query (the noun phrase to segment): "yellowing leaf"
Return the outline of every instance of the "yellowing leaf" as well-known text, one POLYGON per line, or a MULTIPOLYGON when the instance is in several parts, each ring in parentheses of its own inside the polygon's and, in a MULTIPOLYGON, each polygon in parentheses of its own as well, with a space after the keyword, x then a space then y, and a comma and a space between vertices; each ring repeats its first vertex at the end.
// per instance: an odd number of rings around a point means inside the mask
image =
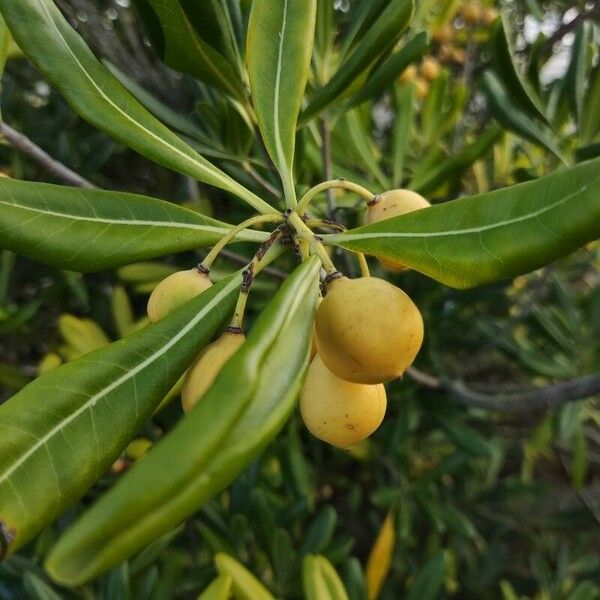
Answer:
POLYGON ((393 513, 390 511, 385 519, 368 558, 366 569, 366 579, 367 591, 369 600, 376 600, 378 597, 384 582, 390 570, 396 535, 394 527, 394 520, 393 513))

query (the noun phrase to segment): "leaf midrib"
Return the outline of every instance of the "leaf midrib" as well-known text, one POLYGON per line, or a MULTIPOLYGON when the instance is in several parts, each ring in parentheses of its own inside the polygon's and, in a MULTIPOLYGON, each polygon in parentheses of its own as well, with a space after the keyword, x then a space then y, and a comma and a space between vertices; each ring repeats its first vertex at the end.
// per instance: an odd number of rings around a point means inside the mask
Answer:
POLYGON ((529 220, 537 217, 553 209, 583 193, 591 186, 600 180, 600 176, 588 183, 584 185, 574 192, 562 198, 556 202, 548 205, 540 209, 522 216, 498 222, 483 226, 464 229, 429 232, 402 232, 346 233, 338 235, 323 236, 332 240, 348 241, 372 238, 425 238, 447 236, 460 235, 472 233, 479 233, 511 225, 529 220))
MULTIPOLYGON (((208 231, 225 234, 232 228, 197 224, 175 222, 173 221, 153 221, 133 219, 113 219, 76 215, 27 206, 20 204, 4 200, 0 200, 0 205, 4 205, 21 210, 39 213, 63 219, 75 221, 86 221, 105 224, 112 224, 124 226, 141 226, 162 227, 178 229, 190 229, 200 231, 208 231)), ((244 230, 245 233, 252 231, 257 238, 264 239, 269 234, 264 234, 250 230, 244 230)))
POLYGON ((88 401, 67 417, 58 422, 47 434, 37 440, 35 444, 0 475, 0 485, 6 481, 10 481, 11 475, 30 459, 38 450, 44 446, 57 434, 87 410, 93 408, 98 401, 130 379, 162 356, 182 339, 198 322, 227 296, 234 289, 238 286, 238 278, 235 278, 230 282, 204 307, 198 312, 196 316, 163 346, 135 367, 87 400, 88 401))

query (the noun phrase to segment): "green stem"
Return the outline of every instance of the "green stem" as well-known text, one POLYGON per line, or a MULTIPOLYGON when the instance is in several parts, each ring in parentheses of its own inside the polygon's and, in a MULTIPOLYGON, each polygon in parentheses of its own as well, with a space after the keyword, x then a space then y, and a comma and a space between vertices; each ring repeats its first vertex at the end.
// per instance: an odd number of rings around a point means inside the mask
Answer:
POLYGON ((368 202, 372 201, 375 196, 373 193, 358 184, 339 178, 341 179, 336 179, 325 181, 308 190, 300 200, 296 207, 296 212, 299 214, 303 214, 314 197, 320 193, 329 189, 336 188, 340 188, 358 194, 368 202))
POLYGON ((242 222, 227 233, 221 239, 210 251, 198 267, 202 271, 208 273, 214 261, 226 245, 231 242, 234 237, 244 229, 250 226, 262 223, 280 223, 285 219, 279 214, 272 214, 268 215, 258 215, 250 218, 242 222))
POLYGON ((288 216, 288 221, 290 225, 295 231, 299 240, 307 243, 311 252, 319 257, 328 275, 339 272, 328 255, 323 245, 320 240, 308 226, 304 222, 297 212, 291 212, 288 216))
POLYGON ((243 329, 243 325, 245 310, 250 288, 257 274, 285 251, 285 247, 278 243, 283 233, 276 230, 269 239, 263 243, 248 265, 243 274, 243 281, 234 312, 229 328, 234 329, 243 329))

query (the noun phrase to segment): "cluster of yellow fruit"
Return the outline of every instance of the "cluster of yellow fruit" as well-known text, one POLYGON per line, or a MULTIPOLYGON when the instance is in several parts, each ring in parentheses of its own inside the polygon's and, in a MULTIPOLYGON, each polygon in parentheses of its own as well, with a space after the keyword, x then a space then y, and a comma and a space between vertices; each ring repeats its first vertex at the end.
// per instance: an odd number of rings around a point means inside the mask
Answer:
MULTIPOLYGON (((246 339, 242 331, 233 332, 226 330, 218 339, 206 347, 198 356, 185 375, 181 395, 184 412, 189 412, 195 405, 212 383, 222 367, 246 339)), ((150 296, 147 308, 147 313, 152 323, 158 321, 177 308, 209 288, 212 284, 208 276, 197 268, 175 272, 158 284, 150 296)))
MULTIPOLYGON (((387 401, 384 383, 401 376, 417 355, 423 341, 423 322, 419 310, 404 292, 385 280, 373 277, 350 279, 338 274, 327 284, 327 293, 318 308, 314 325, 312 360, 300 396, 300 409, 305 424, 316 437, 341 448, 348 448, 370 435, 381 423, 385 414, 387 401)), ((242 330, 227 329, 220 337, 201 352, 186 373, 181 393, 184 412, 189 412, 213 382, 222 367, 246 340, 242 330)), ((149 319, 155 323, 180 306, 208 289, 212 284, 207 274, 196 268, 173 273, 158 284, 150 296, 147 308, 149 319)), ((376 196, 367 209, 364 220, 368 224, 431 206, 420 194, 408 190, 393 190, 376 196)), ((404 265, 387 259, 380 259, 383 267, 396 272, 405 269, 404 265)))
POLYGON ((441 65, 435 57, 431 56, 425 56, 418 67, 415 65, 409 65, 399 77, 399 82, 403 84, 411 82, 415 85, 417 98, 424 99, 428 93, 430 83, 436 79, 441 74, 441 65))
MULTIPOLYGON (((300 397, 300 409, 305 425, 317 437, 339 448, 348 448, 366 438, 378 428, 385 415, 387 400, 384 383, 401 376, 414 360, 422 344, 424 331, 422 317, 417 307, 403 291, 385 280, 373 277, 350 279, 342 276, 332 280, 328 285, 325 297, 318 307, 314 328, 314 354, 300 397)), ((363 221, 368 224, 431 206, 429 202, 414 192, 407 190, 393 190, 377 196, 368 208, 363 221)), ((382 265, 393 271, 404 270, 404 265, 388 260, 381 260, 382 265)))

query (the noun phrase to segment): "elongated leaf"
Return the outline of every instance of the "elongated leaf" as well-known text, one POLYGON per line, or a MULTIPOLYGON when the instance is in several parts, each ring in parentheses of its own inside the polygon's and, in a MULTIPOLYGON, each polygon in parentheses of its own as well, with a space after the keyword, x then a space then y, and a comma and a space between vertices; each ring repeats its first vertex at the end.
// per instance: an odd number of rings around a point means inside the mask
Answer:
POLYGON ((506 89, 510 90, 511 99, 525 112, 547 124, 549 124, 545 116, 543 103, 525 76, 521 72, 514 60, 516 54, 513 44, 513 35, 511 31, 510 18, 507 12, 503 12, 502 17, 497 19, 492 28, 489 40, 489 49, 494 69, 506 89))
POLYGON ((196 78, 217 88, 245 104, 246 98, 244 88, 239 74, 219 51, 199 37, 178 0, 135 0, 140 13, 146 21, 150 21, 148 29, 151 39, 157 35, 156 20, 160 25, 160 34, 156 45, 159 53, 167 65, 177 70, 191 75, 196 78))
POLYGON ((241 279, 239 273, 214 286, 163 320, 123 340, 97 350, 53 370, 36 380, 0 406, 0 513, 5 531, 12 531, 9 553, 22 545, 88 489, 115 459, 197 354, 232 311, 241 279))
MULTIPOLYGON (((583 106, 585 90, 586 86, 585 81, 587 66, 588 45, 593 36, 594 31, 591 23, 584 21, 578 26, 572 50, 571 59, 565 78, 565 85, 564 89, 572 111, 576 119, 580 126, 583 112, 583 106)), ((599 121, 599 115, 594 116, 599 121)))
POLYGON ((1 0, 0 10, 19 46, 38 69, 61 93, 77 113, 94 126, 148 158, 162 165, 233 193, 261 212, 275 212, 272 207, 224 173, 196 152, 153 116, 132 97, 119 82, 94 56, 81 37, 72 29, 51 0, 1 0))
POLYGON ((439 596, 440 591, 444 582, 445 568, 445 561, 443 551, 438 551, 418 572, 407 596, 407 600, 436 600, 439 596))
POLYGON ((400 187, 402 182, 405 161, 414 124, 415 108, 415 99, 416 89, 414 84, 410 83, 401 87, 395 91, 395 96, 397 111, 393 131, 392 166, 392 181, 394 187, 400 187))
POLYGON ((592 72, 590 79, 590 83, 584 103, 582 112, 582 116, 580 124, 580 134, 583 145, 591 143, 600 131, 600 118, 597 117, 600 115, 600 65, 597 65, 592 72))
MULTIPOLYGON (((0 246, 44 263, 67 269, 85 272, 103 270, 149 258, 214 244, 229 230, 230 226, 174 204, 148 197, 126 193, 95 190, 28 182, 3 178, 0 182, 0 246)), ((238 239, 258 241, 264 240, 265 234, 246 230, 238 239)))
POLYGON ((497 120, 505 126, 529 140, 546 148, 566 164, 566 160, 555 140, 555 135, 544 125, 535 121, 511 101, 508 91, 494 74, 490 71, 486 71, 482 77, 482 83, 483 89, 487 96, 493 113, 497 120))
POLYGON ((316 92, 308 106, 301 116, 301 123, 305 123, 326 108, 337 98, 380 56, 385 54, 391 50, 409 22, 413 11, 413 0, 392 0, 360 41, 355 47, 328 83, 316 92))
POLYGON ((421 32, 404 45, 400 50, 390 56, 369 75, 369 78, 361 90, 349 100, 348 107, 354 106, 372 98, 376 97, 389 88, 391 82, 395 80, 409 65, 419 60, 427 49, 428 45, 427 33, 421 32))
POLYGON ((258 455, 283 426, 294 406, 308 361, 311 325, 315 308, 320 262, 313 258, 300 265, 285 282, 254 325, 245 343, 224 366, 212 385, 192 411, 140 461, 71 528, 64 535, 51 553, 45 566, 56 580, 73 586, 95 577, 171 529, 193 512, 204 502, 226 486, 258 455), (173 460, 183 456, 186 460, 173 460))
POLYGON ((535 269, 595 239, 600 237, 600 158, 568 169, 559 170, 540 179, 468 198, 463 198, 339 234, 323 236, 327 243, 397 261, 452 287, 465 288, 499 280, 535 269))
POLYGON ((499 139, 503 132, 499 126, 494 125, 486 131, 473 143, 465 146, 456 154, 438 163, 434 167, 419 171, 419 176, 414 178, 411 182, 411 188, 423 194, 427 194, 433 192, 442 184, 450 179, 455 179, 461 176, 463 172, 491 149, 495 142, 499 139))
POLYGON ((308 76, 314 38, 316 11, 316 0, 253 0, 246 48, 249 79, 255 109, 260 129, 266 148, 280 173, 288 206, 295 205, 294 179, 292 174, 297 120, 308 76))

